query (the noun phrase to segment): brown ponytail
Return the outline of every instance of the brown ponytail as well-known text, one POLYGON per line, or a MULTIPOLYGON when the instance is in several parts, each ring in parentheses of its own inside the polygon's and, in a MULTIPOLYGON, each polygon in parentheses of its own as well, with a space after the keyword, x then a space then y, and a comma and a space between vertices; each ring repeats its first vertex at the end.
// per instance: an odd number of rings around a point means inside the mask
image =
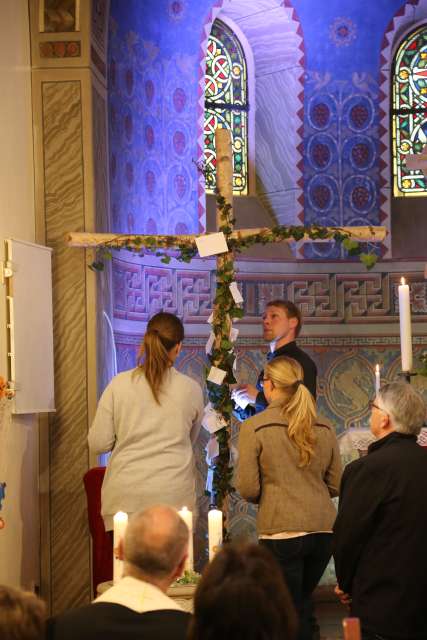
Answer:
POLYGON ((156 402, 160 405, 159 396, 164 378, 167 372, 172 365, 169 353, 175 346, 183 341, 184 337, 184 328, 182 322, 175 315, 165 312, 161 312, 153 316, 148 323, 145 335, 138 354, 136 371, 143 371, 146 379, 150 387, 156 402))
POLYGON ((265 367, 265 375, 283 395, 281 410, 288 423, 288 435, 298 449, 300 456, 300 467, 308 466, 314 453, 315 436, 313 427, 316 421, 316 407, 313 397, 303 382, 303 371, 301 365, 295 360, 284 355, 271 360, 265 367))

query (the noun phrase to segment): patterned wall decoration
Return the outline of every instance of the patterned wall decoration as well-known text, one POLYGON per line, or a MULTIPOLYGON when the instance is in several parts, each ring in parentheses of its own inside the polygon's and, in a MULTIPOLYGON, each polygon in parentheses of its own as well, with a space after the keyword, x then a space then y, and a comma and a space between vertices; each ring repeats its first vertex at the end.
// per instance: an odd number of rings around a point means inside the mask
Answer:
POLYGON ((199 174, 193 160, 198 159, 197 148, 196 87, 194 81, 197 64, 195 53, 198 44, 183 35, 181 18, 187 2, 159 3, 156 12, 152 1, 146 9, 158 14, 167 33, 153 38, 147 22, 143 18, 139 3, 127 2, 127 23, 123 26, 120 21, 123 16, 123 3, 112 2, 109 48, 109 106, 110 168, 112 227, 117 232, 178 233, 199 232, 197 209, 199 174), (169 36, 171 40, 164 44, 169 36))
POLYGON ((44 22, 43 31, 53 33, 76 31, 79 30, 80 0, 43 0, 43 10, 44 22))
MULTIPOLYGON (((347 0, 319 3, 312 0, 232 0, 225 4, 220 0, 165 0, 144 2, 144 11, 136 0, 111 1, 109 64, 110 73, 111 207, 115 231, 198 231, 204 224, 204 187, 191 161, 203 157, 203 99, 206 41, 215 17, 232 19, 249 42, 254 58, 256 97, 255 147, 256 151, 257 194, 265 206, 282 224, 296 221, 348 224, 384 224, 390 229, 389 95, 389 71, 393 42, 406 28, 427 16, 427 0, 395 0, 363 6, 347 0)), ((302 256, 314 259, 339 257, 331 246, 303 247, 302 256)), ((390 234, 379 249, 384 256, 390 257, 391 239, 390 234)))
MULTIPOLYGON (((266 302, 273 298, 290 299, 301 307, 306 325, 323 325, 331 332, 331 325, 389 324, 398 322, 398 287, 401 277, 405 276, 411 287, 411 302, 414 321, 426 322, 427 318, 427 283, 421 270, 414 271, 400 270, 397 264, 397 271, 364 273, 355 268, 346 273, 337 273, 332 269, 325 273, 306 273, 301 265, 296 274, 292 268, 286 274, 286 265, 277 265, 277 272, 260 275, 248 261, 236 276, 245 301, 245 322, 248 326, 257 324, 266 302)), ((172 269, 159 264, 142 265, 141 260, 127 260, 121 257, 113 260, 114 317, 118 320, 145 323, 156 312, 163 310, 178 314, 189 325, 205 322, 212 311, 212 303, 214 292, 214 278, 208 264, 198 261, 193 262, 191 268, 180 268, 172 269)))
POLYGON ((223 16, 235 21, 248 40, 254 54, 257 97, 252 106, 258 120, 255 129, 257 179, 249 189, 257 189, 264 205, 282 223, 294 223, 302 210, 303 59, 304 51, 301 26, 290 2, 263 1, 263 11, 255 16, 252 8, 257 2, 249 3, 239 0, 223 4, 222 0, 197 3, 193 0, 179 3, 149 2, 142 13, 135 1, 112 1, 109 55, 111 202, 114 229, 118 231, 144 230, 180 232, 204 230, 205 202, 203 182, 192 161, 203 159, 204 140, 203 133, 205 56, 208 35, 215 17, 223 16), (143 15, 153 15, 152 20, 143 21, 143 15), (133 85, 129 94, 126 77, 133 85), (181 37, 183 28, 188 37, 181 37))
MULTIPOLYGON (((351 81, 335 81, 329 73, 321 74, 308 74, 306 88, 305 167, 305 222, 309 224, 320 222, 327 226, 347 226, 369 224, 376 225, 382 222, 379 215, 380 194, 379 189, 377 142, 378 121, 375 104, 376 84, 370 76, 354 74, 351 81)), ((305 257, 336 257, 339 250, 334 247, 322 245, 311 245, 305 248, 305 257)))
POLYGON ((47 41, 39 43, 40 58, 70 58, 79 57, 81 54, 81 45, 80 41, 47 41))

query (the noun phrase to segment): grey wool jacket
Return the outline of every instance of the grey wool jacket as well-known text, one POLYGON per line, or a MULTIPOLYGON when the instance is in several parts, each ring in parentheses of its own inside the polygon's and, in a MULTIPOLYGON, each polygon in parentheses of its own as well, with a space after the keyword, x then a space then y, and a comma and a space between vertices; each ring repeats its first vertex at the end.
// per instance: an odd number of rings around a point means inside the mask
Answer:
POLYGON ((342 473, 342 469, 337 440, 334 429, 324 424, 316 424, 314 428, 316 441, 314 447, 314 454, 309 464, 304 467, 299 467, 299 451, 289 437, 286 423, 277 403, 271 403, 268 408, 242 423, 238 441, 239 458, 236 482, 236 487, 243 498, 250 502, 258 504, 257 529, 259 535, 287 532, 308 532, 331 531, 336 517, 336 510, 331 498, 337 496, 342 473))

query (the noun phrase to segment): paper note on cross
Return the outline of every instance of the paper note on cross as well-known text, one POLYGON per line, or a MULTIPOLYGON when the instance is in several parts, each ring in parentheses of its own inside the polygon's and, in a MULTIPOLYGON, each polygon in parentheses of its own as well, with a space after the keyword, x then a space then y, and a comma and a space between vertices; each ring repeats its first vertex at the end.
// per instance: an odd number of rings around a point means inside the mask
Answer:
POLYGON ((408 154, 405 159, 406 167, 411 170, 416 170, 421 171, 427 179, 427 144, 420 154, 408 154))

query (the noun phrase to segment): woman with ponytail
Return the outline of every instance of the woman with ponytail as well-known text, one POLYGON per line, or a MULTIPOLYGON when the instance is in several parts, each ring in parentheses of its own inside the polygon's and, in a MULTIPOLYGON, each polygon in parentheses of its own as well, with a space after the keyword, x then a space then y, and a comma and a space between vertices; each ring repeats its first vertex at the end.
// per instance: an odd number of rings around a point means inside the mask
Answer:
POLYGON ((331 557, 332 527, 337 514, 331 498, 338 495, 341 473, 340 455, 334 430, 328 426, 317 422, 314 399, 303 383, 303 373, 301 365, 290 357, 276 357, 268 363, 264 371, 263 387, 268 406, 264 411, 247 420, 241 425, 239 439, 239 464, 236 486, 243 498, 259 505, 257 517, 257 529, 260 542, 272 552, 280 564, 299 615, 300 622, 298 640, 311 640, 313 636, 310 619, 311 597, 331 557))
POLYGON ((107 531, 113 529, 113 515, 120 510, 130 514, 149 506, 161 503, 178 508, 185 506, 194 511, 196 501, 194 461, 192 447, 199 433, 204 406, 201 388, 193 379, 177 371, 173 365, 181 350, 184 334, 182 322, 172 314, 161 311, 150 319, 141 345, 136 368, 119 374, 109 384, 102 395, 88 438, 90 450, 97 454, 112 451, 107 467, 102 489, 102 513, 107 531))

